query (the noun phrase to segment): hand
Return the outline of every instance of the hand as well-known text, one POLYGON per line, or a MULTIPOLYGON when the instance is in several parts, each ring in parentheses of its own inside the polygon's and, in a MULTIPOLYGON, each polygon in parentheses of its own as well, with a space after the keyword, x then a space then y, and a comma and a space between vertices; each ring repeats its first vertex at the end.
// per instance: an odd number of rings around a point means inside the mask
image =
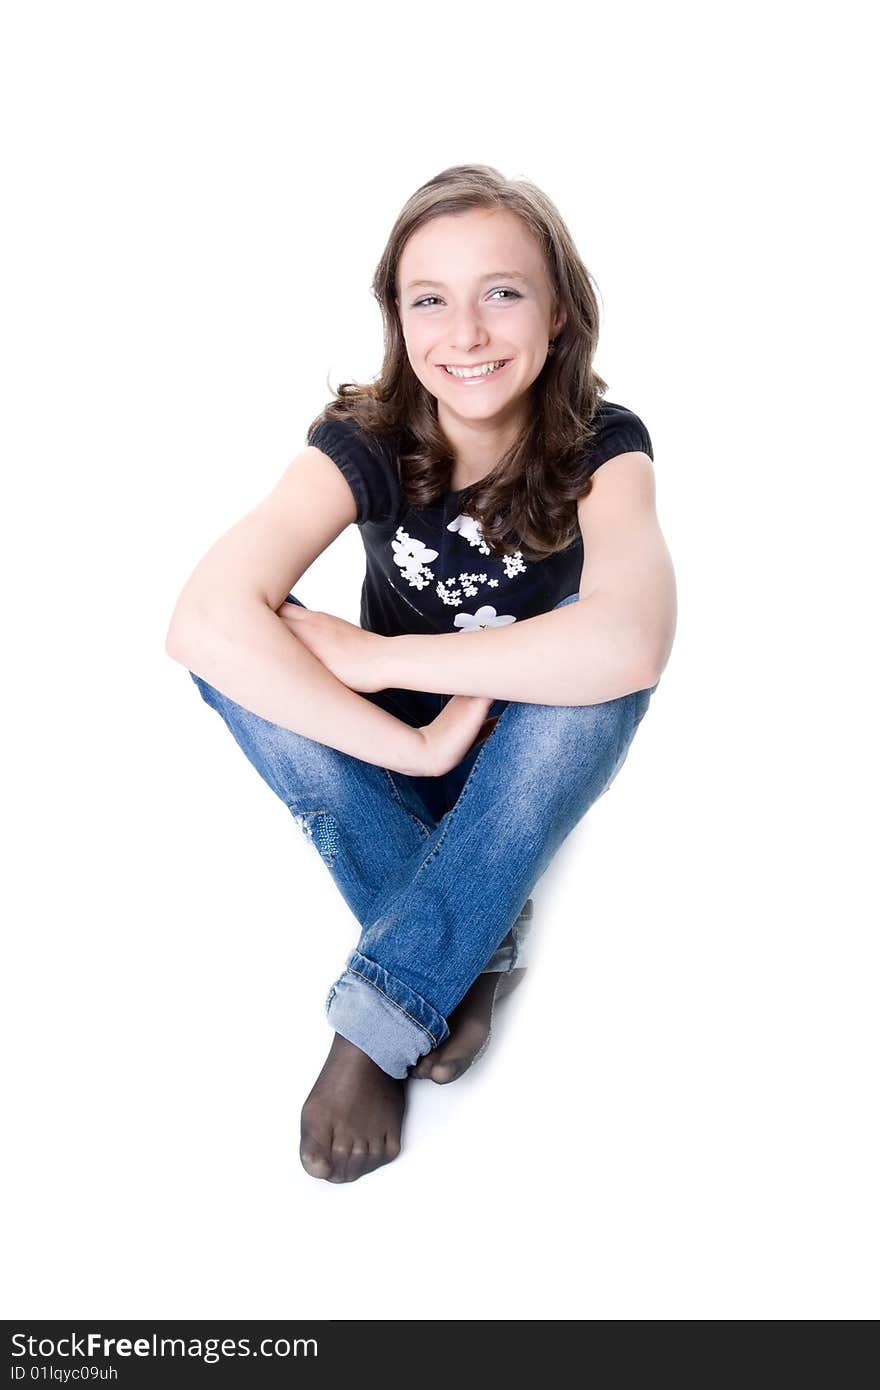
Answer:
POLYGON ((419 728, 426 745, 425 768, 421 776, 441 776, 459 764, 469 752, 491 732, 497 720, 486 717, 494 697, 454 695, 432 722, 419 728))
POLYGON ((485 719, 469 751, 478 744, 484 741, 494 729, 497 724, 499 716, 485 719))
POLYGON ((308 609, 285 601, 277 612, 287 628, 344 684, 354 691, 368 693, 380 691, 387 687, 381 667, 387 638, 350 623, 332 614, 308 609))

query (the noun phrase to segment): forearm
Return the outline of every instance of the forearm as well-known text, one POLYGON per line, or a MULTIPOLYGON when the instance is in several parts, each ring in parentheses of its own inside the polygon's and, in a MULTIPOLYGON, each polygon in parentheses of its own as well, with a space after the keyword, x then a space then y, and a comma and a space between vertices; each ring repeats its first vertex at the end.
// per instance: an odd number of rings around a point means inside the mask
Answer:
POLYGON ((388 687, 452 695, 459 694, 481 695, 518 702, 563 705, 584 705, 604 702, 655 684, 644 641, 627 627, 619 612, 599 599, 589 598, 513 624, 476 631, 430 635, 404 635, 388 639, 388 660, 382 664, 388 687))
POLYGON ((167 653, 226 696, 262 718, 368 763, 412 775, 424 773, 424 738, 419 732, 343 684, 307 649, 264 602, 257 597, 229 601, 204 613, 187 612, 183 604, 167 640, 167 653))

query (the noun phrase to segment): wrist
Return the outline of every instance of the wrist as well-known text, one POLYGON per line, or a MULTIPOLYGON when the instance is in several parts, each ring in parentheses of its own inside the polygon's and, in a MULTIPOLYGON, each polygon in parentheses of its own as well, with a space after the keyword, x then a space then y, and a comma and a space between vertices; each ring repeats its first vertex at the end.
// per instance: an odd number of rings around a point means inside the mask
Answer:
POLYGON ((410 638, 409 633, 384 638, 381 653, 381 669, 383 684, 382 688, 399 689, 414 689, 412 682, 412 669, 408 663, 410 638))
POLYGON ((424 680, 425 675, 424 664, 425 654, 424 648, 425 636, 416 632, 401 632, 397 637, 389 637, 384 657, 385 674, 388 679, 388 688, 403 691, 425 691, 431 689, 430 685, 421 685, 419 680, 424 680))

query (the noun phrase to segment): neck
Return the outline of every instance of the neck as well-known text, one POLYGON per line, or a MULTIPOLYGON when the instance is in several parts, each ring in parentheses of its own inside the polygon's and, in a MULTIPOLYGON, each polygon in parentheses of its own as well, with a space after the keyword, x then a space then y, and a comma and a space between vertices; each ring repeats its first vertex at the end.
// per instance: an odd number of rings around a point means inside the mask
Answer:
POLYGON ((520 419, 481 421, 465 421, 458 417, 451 418, 441 409, 439 421, 442 431, 450 445, 454 461, 449 488, 456 491, 481 480, 489 474, 516 438, 521 427, 520 419))

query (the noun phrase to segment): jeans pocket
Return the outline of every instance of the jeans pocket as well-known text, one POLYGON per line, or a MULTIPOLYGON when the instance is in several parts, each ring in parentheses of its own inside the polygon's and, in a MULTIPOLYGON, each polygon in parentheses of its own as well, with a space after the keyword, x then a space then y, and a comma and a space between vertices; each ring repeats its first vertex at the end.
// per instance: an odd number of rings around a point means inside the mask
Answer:
POLYGON ((325 810, 303 811, 294 803, 288 803, 288 808, 305 836, 315 847, 326 866, 332 869, 341 848, 337 822, 333 814, 325 810))

